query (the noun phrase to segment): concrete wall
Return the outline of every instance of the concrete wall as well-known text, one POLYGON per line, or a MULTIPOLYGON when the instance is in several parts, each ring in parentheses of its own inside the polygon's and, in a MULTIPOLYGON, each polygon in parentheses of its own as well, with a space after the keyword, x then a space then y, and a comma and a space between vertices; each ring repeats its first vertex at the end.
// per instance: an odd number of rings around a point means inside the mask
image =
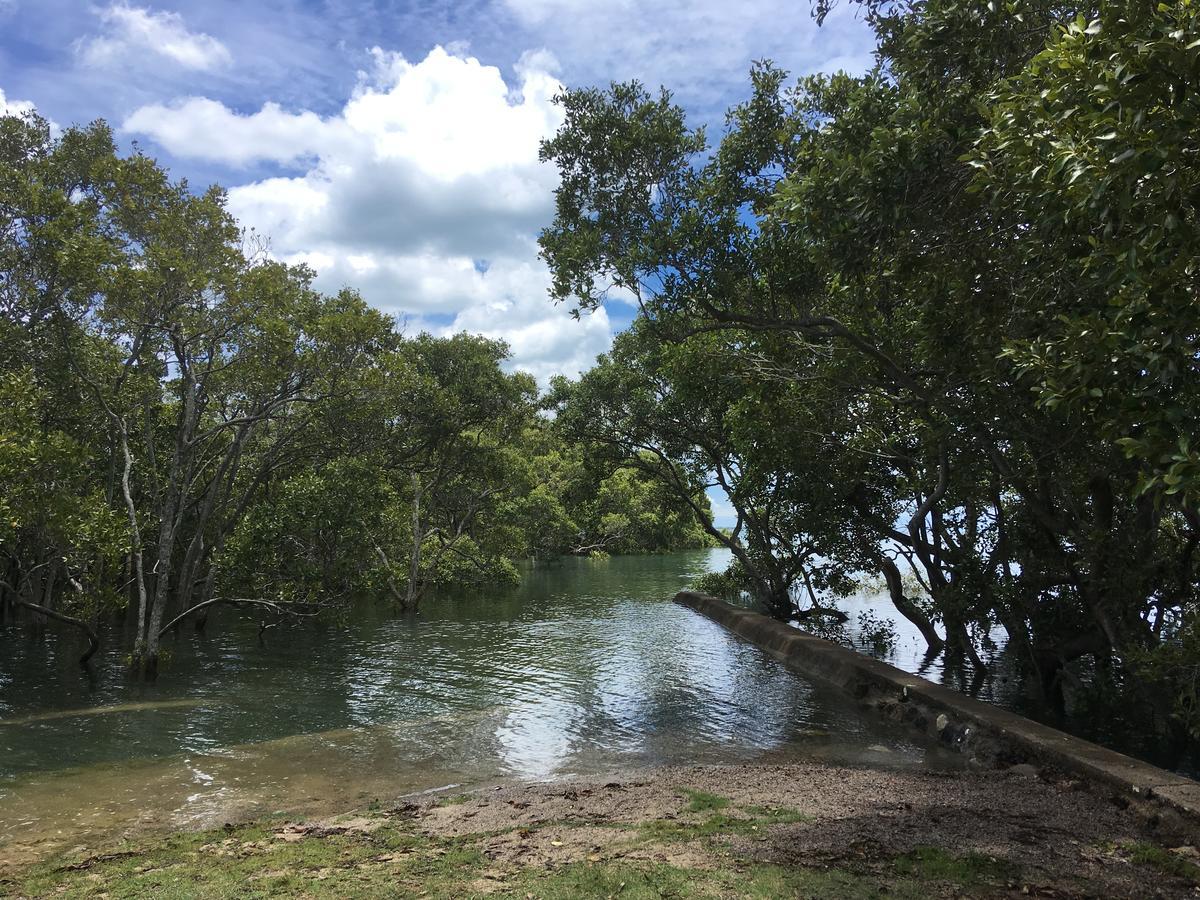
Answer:
POLYGON ((1104 789, 1133 804, 1151 818, 1165 817, 1194 836, 1200 828, 1200 783, 1070 735, 930 681, 755 612, 732 606, 721 599, 685 590, 676 595, 675 601, 708 617, 774 655, 796 671, 839 685, 858 701, 907 726, 928 733, 966 753, 974 763, 982 766, 1030 765, 1084 778, 1094 787, 1104 789))

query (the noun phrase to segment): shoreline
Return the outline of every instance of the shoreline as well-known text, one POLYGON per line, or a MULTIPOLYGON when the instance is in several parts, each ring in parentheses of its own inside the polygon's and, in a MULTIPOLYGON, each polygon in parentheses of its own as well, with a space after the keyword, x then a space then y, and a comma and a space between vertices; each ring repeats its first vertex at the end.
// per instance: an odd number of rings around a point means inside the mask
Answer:
POLYGON ((1200 832, 1200 784, 1192 779, 1084 739, 999 706, 976 699, 948 685, 938 683, 748 609, 735 606, 719 598, 689 590, 678 592, 673 601, 711 620, 778 659, 793 670, 836 687, 873 714, 952 747, 975 765, 986 768, 1022 763, 1058 769, 1104 790, 1116 791, 1128 803, 1138 806, 1150 821, 1172 817, 1172 827, 1187 833, 1193 843, 1200 832))
POLYGON ((1026 765, 991 771, 912 771, 812 763, 672 767, 536 783, 499 783, 452 793, 416 794, 334 818, 299 821, 278 816, 210 831, 143 835, 122 843, 73 850, 3 877, 0 890, 16 896, 110 897, 345 896, 681 897, 804 896, 831 897, 980 897, 1026 895, 1056 897, 1194 897, 1200 882, 1200 855, 1163 824, 1150 824, 1118 796, 1071 777, 1026 765))

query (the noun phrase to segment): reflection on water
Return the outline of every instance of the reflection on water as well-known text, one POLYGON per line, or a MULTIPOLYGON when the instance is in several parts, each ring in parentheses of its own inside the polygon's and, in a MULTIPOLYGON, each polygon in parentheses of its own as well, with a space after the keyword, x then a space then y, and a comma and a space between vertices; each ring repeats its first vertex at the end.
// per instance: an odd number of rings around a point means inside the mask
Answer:
POLYGON ((518 589, 430 599, 419 614, 396 616, 368 604, 342 624, 301 625, 269 631, 265 647, 257 642, 257 623, 223 610, 203 636, 184 629, 169 645, 172 656, 157 684, 144 685, 125 680, 112 638, 90 684, 73 664, 75 646, 65 634, 0 633, 0 854, 49 843, 74 842, 144 823, 182 825, 277 811, 311 813, 440 786, 506 777, 549 778, 644 765, 812 757, 898 765, 952 765, 954 758, 864 717, 839 693, 787 672, 780 663, 669 599, 700 572, 727 564, 723 550, 661 556, 564 561, 532 568, 518 589))
POLYGON ((978 698, 1029 713, 1029 692, 1019 676, 1013 661, 1003 650, 1008 638, 1002 627, 996 626, 989 635, 990 646, 984 648, 982 654, 988 666, 987 672, 976 672, 969 664, 947 667, 944 654, 930 654, 928 646, 918 628, 898 613, 884 589, 867 586, 852 596, 839 600, 838 605, 851 617, 845 628, 847 640, 861 651, 877 657, 899 668, 948 685, 978 698), (861 613, 880 621, 890 622, 895 645, 886 653, 877 653, 863 637, 858 626, 861 613))

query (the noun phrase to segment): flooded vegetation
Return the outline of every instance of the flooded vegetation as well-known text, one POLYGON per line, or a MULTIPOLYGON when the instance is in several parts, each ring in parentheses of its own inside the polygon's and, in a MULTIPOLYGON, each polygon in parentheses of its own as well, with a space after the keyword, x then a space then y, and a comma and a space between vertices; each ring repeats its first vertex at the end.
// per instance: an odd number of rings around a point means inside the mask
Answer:
POLYGON ((958 765, 952 753, 920 743, 857 712, 838 691, 794 675, 765 653, 669 601, 675 592, 727 558, 722 550, 603 559, 567 559, 530 568, 519 587, 436 597, 417 613, 397 614, 376 603, 344 623, 303 623, 268 631, 260 645, 257 620, 228 610, 202 635, 187 627, 167 641, 169 664, 153 684, 131 679, 115 650, 98 657, 91 680, 78 670, 72 633, 4 630, 0 635, 4 688, 0 695, 0 852, 14 854, 146 826, 200 826, 271 812, 312 813, 339 811, 403 793, 510 777, 541 779, 668 764, 740 762, 802 758, 918 767, 958 765), (37 691, 13 691, 12 685, 34 683, 37 691))
POLYGON ((542 893, 733 894, 909 895, 1139 893, 1156 866, 1179 894, 1200 879, 1200 532, 1200 200, 1198 0, 815 0, 810 7, 489 0, 467 14, 437 5, 292 4, 283 16, 229 0, 111 3, 45 17, 35 5, 0 0, 0 866, 49 858, 20 891, 222 895, 252 877, 266 894, 389 893, 389 877, 431 893, 542 893), (605 785, 652 790, 633 820, 643 857, 610 865, 603 801, 577 801, 583 833, 553 839, 599 867, 559 881, 560 857, 531 841, 548 820, 516 816, 574 777, 605 785), (866 672, 844 695, 670 602, 680 588, 805 673, 866 672), (1098 748, 788 631, 791 624, 1106 746, 1098 748), (473 789, 470 823, 452 835, 414 823, 473 789), (366 817, 358 827, 287 823, 350 809, 366 817), (307 873, 289 882, 258 857, 277 855, 307 873), (758 779, 803 772, 825 783, 759 786, 758 779), (672 782, 685 766, 713 784, 672 782))

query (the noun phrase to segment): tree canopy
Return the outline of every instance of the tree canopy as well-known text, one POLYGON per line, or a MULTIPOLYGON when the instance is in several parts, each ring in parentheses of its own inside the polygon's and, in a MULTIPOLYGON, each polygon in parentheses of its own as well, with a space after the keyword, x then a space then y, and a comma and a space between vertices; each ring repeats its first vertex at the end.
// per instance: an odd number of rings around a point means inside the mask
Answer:
POLYGON ((1200 485, 1197 266, 1200 15, 1191 1, 1070 3, 1047 0, 862 0, 856 5, 878 38, 871 71, 792 78, 769 62, 758 63, 715 144, 670 97, 634 82, 562 93, 563 126, 541 151, 560 174, 554 222, 540 236, 555 299, 584 314, 617 297, 637 304, 638 319, 579 380, 556 379, 547 395, 509 363, 505 345, 473 335, 410 335, 351 290, 322 294, 308 268, 282 264, 229 216, 221 189, 195 191, 142 154, 121 155, 103 122, 55 134, 35 115, 0 117, 0 608, 54 618, 91 634, 99 617, 121 610, 134 621, 133 662, 153 672, 164 631, 221 603, 309 615, 368 593, 411 608, 430 587, 512 581, 528 556, 650 551, 719 543, 735 558, 723 584, 752 594, 784 620, 831 616, 864 575, 881 577, 893 605, 951 665, 981 669, 990 634, 1003 628, 1012 654, 1054 694, 1080 677, 1128 695, 1175 734, 1200 733, 1200 567, 1200 485), (722 489, 736 514, 732 529, 718 528, 706 496, 722 489))
POLYGON ((228 214, 221 189, 196 192, 143 155, 120 156, 108 128, 101 122, 53 135, 46 121, 29 115, 0 117, 0 505, 0 614, 15 609, 77 626, 94 638, 98 619, 122 611, 134 622, 131 658, 140 670, 155 671, 163 634, 189 615, 201 625, 213 605, 232 603, 278 617, 342 609, 353 596, 379 596, 412 608, 428 587, 502 583, 517 578, 517 561, 540 554, 653 551, 705 545, 690 509, 634 468, 592 460, 546 416, 533 378, 509 369, 506 345, 473 335, 410 335, 348 288, 332 296, 315 289, 311 270, 278 262, 228 214))
MULTIPOLYGON (((682 461, 690 483, 723 482, 739 512, 738 580, 786 619, 834 604, 850 573, 883 575, 896 608, 951 658, 980 664, 978 651, 993 627, 1004 627, 1015 656, 1055 688, 1080 659, 1139 696, 1175 729, 1195 728, 1197 544, 1200 539, 1192 426, 1197 419, 1197 171, 1200 17, 1192 3, 926 0, 860 4, 878 39, 876 66, 864 76, 816 75, 794 82, 768 62, 754 67, 748 100, 729 111, 725 130, 714 146, 669 97, 632 83, 568 91, 560 97, 566 124, 542 149, 561 171, 556 220, 541 236, 557 298, 585 313, 617 295, 637 302, 640 321, 575 389, 580 438, 682 461)), ((679 469, 663 465, 656 475, 667 484, 679 483, 679 469)))

